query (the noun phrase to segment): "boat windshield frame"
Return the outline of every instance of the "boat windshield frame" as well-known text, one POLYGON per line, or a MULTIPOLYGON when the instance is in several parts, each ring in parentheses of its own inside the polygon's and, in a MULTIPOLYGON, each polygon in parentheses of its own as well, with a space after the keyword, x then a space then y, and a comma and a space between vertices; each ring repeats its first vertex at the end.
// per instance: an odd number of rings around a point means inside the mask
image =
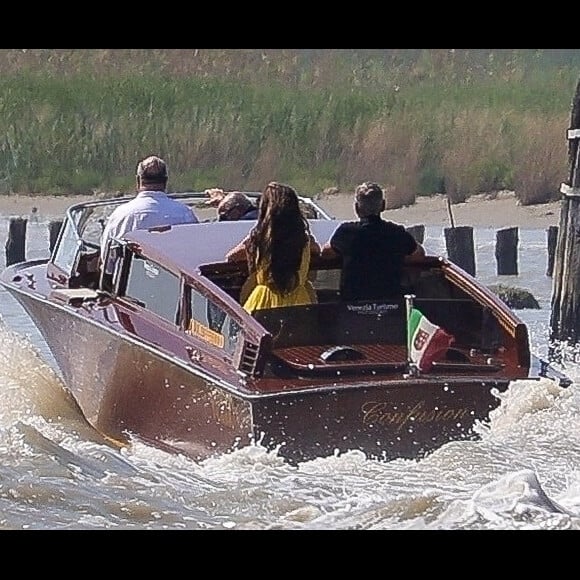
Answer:
MULTIPOLYGON (((133 199, 134 195, 121 197, 97 199, 84 202, 70 206, 67 210, 58 237, 50 255, 48 273, 49 277, 63 284, 71 283, 79 274, 80 264, 86 256, 97 256, 100 252, 100 239, 106 220, 115 208, 133 199)), ((199 216, 201 221, 217 221, 217 213, 214 207, 208 206, 208 197, 202 190, 192 192, 168 192, 169 197, 180 200, 198 213, 210 213, 206 220, 199 216)), ((309 196, 299 196, 299 200, 305 214, 309 219, 332 220, 335 219, 309 196)), ((250 191, 244 193, 256 203, 260 196, 260 192, 250 191)))

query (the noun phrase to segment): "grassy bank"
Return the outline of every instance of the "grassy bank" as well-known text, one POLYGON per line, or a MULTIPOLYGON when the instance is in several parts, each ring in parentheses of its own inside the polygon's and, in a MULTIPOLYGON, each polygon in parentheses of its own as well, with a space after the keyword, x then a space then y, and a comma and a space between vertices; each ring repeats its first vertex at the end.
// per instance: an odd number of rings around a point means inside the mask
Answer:
POLYGON ((4 50, 0 50, 0 193, 82 194, 105 191, 132 191, 134 167, 139 157, 156 151, 170 163, 172 190, 189 190, 217 186, 256 189, 269 179, 287 181, 304 193, 316 193, 333 186, 348 192, 361 180, 377 180, 389 190, 390 208, 414 202, 416 196, 445 191, 457 202, 477 193, 511 188, 524 205, 557 198, 559 186, 568 176, 566 131, 580 66, 580 50, 541 51, 357 50, 252 50, 248 49, 150 50, 4 50))

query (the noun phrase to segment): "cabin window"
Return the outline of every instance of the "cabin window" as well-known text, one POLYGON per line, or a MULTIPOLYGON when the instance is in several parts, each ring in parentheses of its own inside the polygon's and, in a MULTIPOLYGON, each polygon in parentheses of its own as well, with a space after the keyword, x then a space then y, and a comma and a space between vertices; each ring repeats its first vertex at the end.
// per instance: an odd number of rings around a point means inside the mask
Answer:
POLYGON ((70 277, 72 276, 75 268, 77 257, 80 251, 81 243, 77 234, 75 224, 68 218, 63 225, 63 230, 58 243, 54 251, 53 263, 60 269, 70 277))
POLYGON ((149 310, 175 324, 180 300, 180 281, 179 277, 161 267, 154 262, 145 259, 137 255, 133 255, 128 273, 125 297, 142 304, 149 310))
POLYGON ((233 354, 238 340, 241 328, 239 324, 217 304, 207 298, 193 288, 189 288, 190 304, 190 320, 187 326, 189 333, 217 347, 222 348, 229 354, 233 354))

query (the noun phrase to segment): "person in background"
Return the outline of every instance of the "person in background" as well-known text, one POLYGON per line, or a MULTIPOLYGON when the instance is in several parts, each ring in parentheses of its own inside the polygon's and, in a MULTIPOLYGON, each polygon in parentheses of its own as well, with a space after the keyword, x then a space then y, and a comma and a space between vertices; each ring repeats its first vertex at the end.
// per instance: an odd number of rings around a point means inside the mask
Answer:
POLYGON ((227 194, 224 197, 219 203, 217 207, 217 215, 218 221, 256 220, 258 216, 258 209, 247 195, 241 192, 234 191, 227 194))
POLYGON ((119 238, 129 231, 137 229, 146 229, 159 226, 189 223, 198 223, 198 218, 191 208, 180 201, 167 196, 168 170, 165 161, 157 156, 153 155, 145 158, 138 163, 136 171, 136 178, 137 194, 132 200, 117 207, 110 215, 105 223, 101 237, 101 261, 104 258, 109 241, 114 238, 119 238))
POLYGON ((342 260, 340 287, 341 300, 348 301, 382 299, 397 299, 402 297, 401 279, 403 263, 407 261, 421 261, 425 255, 425 250, 403 226, 380 218, 386 207, 383 190, 377 183, 365 182, 356 187, 354 198, 354 210, 360 220, 340 223, 328 242, 323 245, 321 253, 323 258, 340 256, 342 260))
POLYGON ((315 294, 308 278, 311 255, 320 253, 320 246, 311 234, 308 222, 301 212, 297 194, 291 186, 271 181, 264 189, 260 198, 257 223, 243 240, 226 254, 226 261, 248 261, 249 279, 253 279, 255 284, 245 299, 241 299, 244 309, 251 313, 259 309, 315 303, 315 294))

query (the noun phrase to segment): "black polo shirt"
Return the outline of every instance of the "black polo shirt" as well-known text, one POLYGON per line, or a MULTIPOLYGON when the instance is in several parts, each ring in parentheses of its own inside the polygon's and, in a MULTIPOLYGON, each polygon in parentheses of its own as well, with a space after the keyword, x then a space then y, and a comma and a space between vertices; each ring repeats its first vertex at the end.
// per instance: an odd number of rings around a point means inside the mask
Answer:
POLYGON ((401 274, 404 258, 417 248, 417 243, 412 235, 406 231, 404 226, 383 219, 379 216, 370 216, 355 222, 345 222, 338 226, 330 240, 330 245, 342 258, 342 265, 340 291, 342 299, 347 301, 398 298, 402 295, 401 274))

